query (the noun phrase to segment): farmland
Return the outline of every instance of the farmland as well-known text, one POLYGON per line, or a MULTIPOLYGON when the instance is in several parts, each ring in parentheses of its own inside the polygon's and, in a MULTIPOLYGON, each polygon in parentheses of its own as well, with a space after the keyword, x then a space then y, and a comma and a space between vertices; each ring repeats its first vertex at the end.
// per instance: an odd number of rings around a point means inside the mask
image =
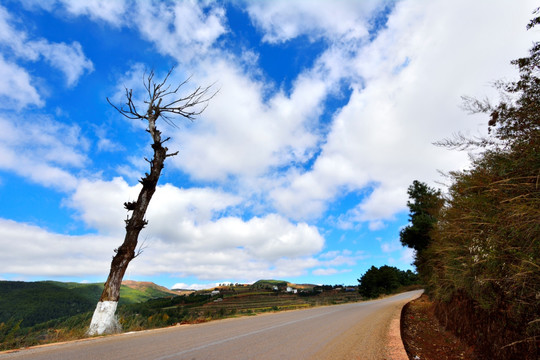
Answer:
POLYGON ((127 305, 119 309, 119 318, 125 331, 129 331, 167 326, 178 324, 197 323, 228 317, 241 316, 273 311, 293 310, 317 306, 339 304, 362 300, 355 288, 346 289, 342 287, 331 287, 299 286, 289 291, 284 287, 275 288, 276 284, 264 287, 256 283, 252 285, 221 286, 215 289, 195 292, 189 295, 151 300, 144 303, 127 305))

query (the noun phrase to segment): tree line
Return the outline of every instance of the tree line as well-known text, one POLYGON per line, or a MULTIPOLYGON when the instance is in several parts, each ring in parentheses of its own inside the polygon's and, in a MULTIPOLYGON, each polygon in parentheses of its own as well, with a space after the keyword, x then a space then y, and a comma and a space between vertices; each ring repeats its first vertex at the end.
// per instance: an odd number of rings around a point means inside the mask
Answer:
POLYGON ((372 266, 358 281, 359 283, 358 290, 361 295, 366 298, 376 298, 384 294, 391 294, 395 292, 401 287, 413 285, 418 283, 418 275, 410 270, 402 271, 395 267, 384 265, 379 268, 372 266))

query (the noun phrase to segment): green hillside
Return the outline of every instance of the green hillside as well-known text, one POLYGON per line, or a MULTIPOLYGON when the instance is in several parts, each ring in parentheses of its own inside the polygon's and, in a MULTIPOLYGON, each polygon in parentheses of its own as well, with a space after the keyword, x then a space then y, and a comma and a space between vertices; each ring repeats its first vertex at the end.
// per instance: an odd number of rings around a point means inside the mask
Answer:
MULTIPOLYGON (((72 316, 90 311, 94 309, 103 289, 103 284, 89 284, 54 282, 55 281, 24 282, 0 281, 0 324, 9 320, 22 320, 20 326, 24 328, 55 319, 72 316)), ((173 296, 168 292, 160 290, 155 286, 142 286, 137 289, 122 285, 119 304, 131 304, 141 302, 160 297, 173 296)))
POLYGON ((286 288, 288 285, 288 281, 279 280, 259 280, 250 286, 254 289, 271 289, 275 286, 279 287, 277 288, 284 287, 286 288))

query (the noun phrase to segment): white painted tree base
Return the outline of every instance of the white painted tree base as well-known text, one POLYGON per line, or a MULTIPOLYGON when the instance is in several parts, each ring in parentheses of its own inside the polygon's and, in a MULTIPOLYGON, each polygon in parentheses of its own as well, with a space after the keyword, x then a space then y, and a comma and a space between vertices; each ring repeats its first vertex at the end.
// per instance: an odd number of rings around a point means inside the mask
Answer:
POLYGON ((116 333, 121 331, 121 326, 119 323, 115 314, 118 302, 114 301, 102 301, 98 302, 94 313, 92 319, 89 329, 87 333, 90 336, 106 334, 116 333))

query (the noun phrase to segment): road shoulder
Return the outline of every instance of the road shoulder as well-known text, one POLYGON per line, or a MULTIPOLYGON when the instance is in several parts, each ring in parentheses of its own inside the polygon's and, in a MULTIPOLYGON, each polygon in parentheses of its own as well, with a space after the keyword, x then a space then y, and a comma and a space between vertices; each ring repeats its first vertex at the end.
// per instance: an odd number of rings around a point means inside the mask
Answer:
POLYGON ((422 295, 421 297, 408 303, 403 309, 402 322, 402 331, 403 341, 407 352, 411 359, 438 359, 459 360, 466 359, 473 360, 477 359, 473 348, 467 345, 450 332, 444 329, 435 316, 432 303, 426 295, 422 295))

